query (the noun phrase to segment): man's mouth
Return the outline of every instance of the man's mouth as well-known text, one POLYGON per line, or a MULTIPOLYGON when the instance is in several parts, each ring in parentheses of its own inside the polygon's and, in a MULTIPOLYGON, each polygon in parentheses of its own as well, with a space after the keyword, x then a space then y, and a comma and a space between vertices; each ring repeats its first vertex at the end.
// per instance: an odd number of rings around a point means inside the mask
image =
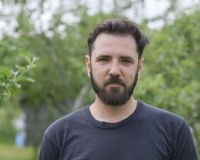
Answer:
POLYGON ((114 87, 121 87, 122 85, 123 84, 115 83, 110 83, 106 84, 107 86, 114 87))

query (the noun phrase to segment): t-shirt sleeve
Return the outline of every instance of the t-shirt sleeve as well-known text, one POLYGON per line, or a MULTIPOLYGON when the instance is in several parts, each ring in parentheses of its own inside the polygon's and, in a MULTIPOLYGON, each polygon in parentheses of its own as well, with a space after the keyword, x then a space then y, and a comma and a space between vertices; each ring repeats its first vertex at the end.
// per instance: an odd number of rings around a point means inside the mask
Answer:
POLYGON ((40 151, 39 160, 58 160, 59 158, 59 147, 54 144, 51 140, 51 138, 50 140, 46 134, 43 139, 40 151))
POLYGON ((179 131, 175 146, 174 157, 173 159, 176 160, 198 160, 198 159, 194 144, 192 137, 192 136, 189 126, 184 122, 182 126, 179 131))

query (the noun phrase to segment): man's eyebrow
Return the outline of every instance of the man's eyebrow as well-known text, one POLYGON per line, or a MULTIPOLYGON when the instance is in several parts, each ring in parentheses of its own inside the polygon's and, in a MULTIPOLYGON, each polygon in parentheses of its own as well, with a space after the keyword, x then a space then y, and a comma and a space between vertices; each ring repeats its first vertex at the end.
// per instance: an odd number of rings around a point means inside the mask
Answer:
POLYGON ((98 60, 102 58, 110 58, 112 56, 106 55, 101 55, 96 58, 98 60))

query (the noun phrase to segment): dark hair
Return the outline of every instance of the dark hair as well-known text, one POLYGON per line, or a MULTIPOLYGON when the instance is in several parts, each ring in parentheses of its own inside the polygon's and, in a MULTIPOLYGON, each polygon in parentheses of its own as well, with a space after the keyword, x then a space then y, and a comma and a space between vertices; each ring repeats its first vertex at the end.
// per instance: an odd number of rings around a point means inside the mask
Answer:
POLYGON ((127 35, 132 35, 132 37, 136 40, 138 53, 138 57, 141 58, 144 49, 147 44, 149 43, 147 38, 140 30, 135 24, 127 20, 117 19, 113 19, 109 20, 103 21, 96 26, 93 31, 89 34, 88 41, 89 55, 91 56, 94 43, 99 34, 104 33, 114 34, 127 35))

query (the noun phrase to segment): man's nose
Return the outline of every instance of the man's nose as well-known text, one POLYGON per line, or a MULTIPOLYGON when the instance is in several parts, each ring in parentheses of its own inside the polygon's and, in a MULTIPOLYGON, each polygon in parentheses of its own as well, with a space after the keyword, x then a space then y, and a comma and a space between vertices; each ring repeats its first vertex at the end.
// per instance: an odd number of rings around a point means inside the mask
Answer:
POLYGON ((121 72, 119 64, 116 62, 112 62, 111 67, 110 65, 109 75, 114 76, 120 76, 121 74, 121 72))

